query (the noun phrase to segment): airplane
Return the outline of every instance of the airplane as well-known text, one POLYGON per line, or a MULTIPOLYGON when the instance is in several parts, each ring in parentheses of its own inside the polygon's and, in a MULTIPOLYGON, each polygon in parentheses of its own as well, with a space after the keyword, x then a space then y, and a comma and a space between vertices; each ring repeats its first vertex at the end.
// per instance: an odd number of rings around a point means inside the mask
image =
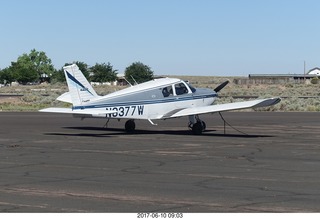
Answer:
POLYGON ((102 96, 98 95, 75 63, 64 67, 64 71, 69 91, 58 97, 57 100, 73 104, 71 108, 60 108, 52 107, 39 110, 40 112, 61 113, 71 114, 75 117, 86 118, 95 118, 114 119, 127 119, 125 126, 126 132, 132 132, 136 129, 135 120, 147 120, 153 125, 158 125, 153 122, 155 120, 163 120, 187 116, 189 120, 188 126, 193 134, 200 135, 206 128, 205 122, 200 119, 199 115, 203 114, 251 108, 265 107, 275 105, 281 101, 279 97, 231 103, 212 105, 218 96, 219 91, 223 89, 230 81, 224 82, 214 89, 202 88, 195 88, 190 84, 182 80, 175 78, 161 78, 142 83, 102 96))

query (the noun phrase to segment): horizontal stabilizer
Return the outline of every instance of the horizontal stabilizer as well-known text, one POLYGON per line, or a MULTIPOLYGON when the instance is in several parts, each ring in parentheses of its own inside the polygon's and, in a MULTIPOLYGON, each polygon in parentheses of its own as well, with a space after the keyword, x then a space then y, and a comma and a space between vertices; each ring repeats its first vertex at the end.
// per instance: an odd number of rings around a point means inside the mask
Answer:
POLYGON ((189 108, 183 109, 172 114, 163 117, 162 119, 179 117, 191 115, 196 115, 200 114, 211 113, 227 111, 244 109, 251 108, 265 107, 274 105, 280 102, 282 100, 279 98, 270 98, 268 99, 261 99, 249 101, 247 101, 232 103, 214 105, 199 107, 189 108))
POLYGON ((64 93, 57 98, 56 100, 63 102, 71 103, 72 105, 72 100, 71 96, 69 92, 65 92, 67 93, 64 93))

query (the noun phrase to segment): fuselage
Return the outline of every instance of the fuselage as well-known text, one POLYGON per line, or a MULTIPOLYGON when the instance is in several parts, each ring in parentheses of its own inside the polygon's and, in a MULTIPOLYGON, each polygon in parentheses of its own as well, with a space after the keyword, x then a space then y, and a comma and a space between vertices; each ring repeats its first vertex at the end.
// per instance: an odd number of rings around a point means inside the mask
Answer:
POLYGON ((210 89, 202 88, 194 88, 189 84, 182 80, 173 78, 162 78, 139 84, 104 96, 100 96, 78 106, 73 106, 73 110, 96 109, 104 109, 107 111, 116 111, 116 113, 108 114, 106 116, 107 118, 122 119, 162 119, 178 110, 195 107, 212 105, 217 95, 216 92, 210 89))

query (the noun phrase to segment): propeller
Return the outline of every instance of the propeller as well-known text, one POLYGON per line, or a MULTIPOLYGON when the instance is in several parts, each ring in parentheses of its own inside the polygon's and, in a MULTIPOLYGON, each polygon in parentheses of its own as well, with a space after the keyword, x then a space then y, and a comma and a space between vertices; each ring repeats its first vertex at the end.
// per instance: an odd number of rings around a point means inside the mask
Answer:
POLYGON ((230 80, 226 81, 221 84, 214 89, 215 92, 217 93, 225 87, 229 82, 229 81, 230 80))

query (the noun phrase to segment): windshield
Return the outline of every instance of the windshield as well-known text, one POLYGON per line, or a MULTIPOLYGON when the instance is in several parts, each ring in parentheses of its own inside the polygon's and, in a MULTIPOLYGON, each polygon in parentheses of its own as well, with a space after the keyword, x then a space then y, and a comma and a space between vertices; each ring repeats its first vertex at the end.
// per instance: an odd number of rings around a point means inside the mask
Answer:
POLYGON ((188 85, 186 86, 190 86, 189 87, 193 94, 194 93, 196 92, 196 88, 195 88, 190 84, 188 82, 184 82, 188 85))

